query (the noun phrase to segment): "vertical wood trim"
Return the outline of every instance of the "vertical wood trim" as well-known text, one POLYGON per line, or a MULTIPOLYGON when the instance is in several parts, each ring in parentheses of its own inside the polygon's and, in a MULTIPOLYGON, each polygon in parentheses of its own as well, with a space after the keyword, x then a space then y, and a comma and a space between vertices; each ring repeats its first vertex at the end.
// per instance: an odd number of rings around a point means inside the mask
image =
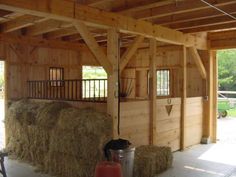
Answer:
POLYGON ((112 65, 112 72, 108 74, 108 88, 107 107, 107 113, 112 117, 113 123, 113 137, 114 139, 118 138, 118 94, 119 88, 118 90, 119 72, 119 47, 119 37, 118 33, 116 29, 109 29, 108 31, 107 50, 107 57, 110 62, 112 65))
POLYGON ((184 150, 185 146, 185 125, 186 111, 186 107, 187 91, 187 61, 186 48, 187 47, 183 46, 182 57, 182 87, 181 104, 181 132, 180 145, 180 149, 183 150, 184 150))
POLYGON ((4 88, 5 109, 5 113, 7 112, 7 108, 8 100, 10 99, 9 96, 10 80, 10 75, 9 70, 10 70, 9 66, 8 55, 8 48, 9 48, 8 44, 4 44, 4 62, 5 60, 4 65, 4 79, 5 83, 4 88))
POLYGON ((213 121, 212 134, 212 142, 215 143, 216 143, 217 135, 217 102, 218 92, 217 94, 218 90, 218 62, 217 58, 216 51, 211 51, 212 60, 214 61, 212 61, 213 67, 213 76, 212 74, 213 80, 213 84, 212 88, 213 96, 213 101, 212 105, 213 103, 212 116, 213 121))
POLYGON ((149 84, 150 82, 149 90, 150 108, 150 138, 149 143, 152 145, 156 145, 157 143, 157 132, 156 128, 157 126, 156 107, 157 88, 157 84, 156 67, 156 63, 157 57, 156 59, 157 49, 157 41, 154 39, 150 39, 150 49, 149 53, 150 57, 149 72, 149 84))
POLYGON ((207 93, 206 98, 204 102, 204 117, 203 134, 203 138, 208 140, 212 140, 212 133, 213 121, 212 123, 213 117, 213 98, 214 94, 213 85, 213 56, 211 52, 209 51, 203 51, 204 57, 206 61, 207 75, 206 85, 207 93))

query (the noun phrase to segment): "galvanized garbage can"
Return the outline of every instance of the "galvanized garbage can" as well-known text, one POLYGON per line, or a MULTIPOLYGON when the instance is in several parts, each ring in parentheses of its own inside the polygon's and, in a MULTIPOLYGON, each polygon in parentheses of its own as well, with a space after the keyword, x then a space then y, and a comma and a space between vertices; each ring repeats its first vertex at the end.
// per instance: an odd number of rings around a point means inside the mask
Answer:
POLYGON ((111 150, 113 149, 108 150, 110 151, 110 160, 115 162, 119 162, 121 164, 123 177, 133 177, 133 172, 134 160, 135 148, 127 148, 127 149, 111 150))

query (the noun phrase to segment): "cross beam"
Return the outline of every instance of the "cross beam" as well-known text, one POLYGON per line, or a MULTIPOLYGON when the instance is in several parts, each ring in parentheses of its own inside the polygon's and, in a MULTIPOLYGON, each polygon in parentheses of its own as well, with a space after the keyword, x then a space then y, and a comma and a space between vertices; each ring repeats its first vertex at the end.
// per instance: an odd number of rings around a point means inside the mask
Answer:
POLYGON ((207 41, 199 37, 188 34, 184 34, 181 32, 157 25, 155 25, 149 22, 141 20, 137 20, 133 18, 110 12, 82 5, 72 1, 62 0, 36 0, 32 1, 26 0, 0 0, 0 7, 1 9, 39 16, 40 17, 48 17, 55 20, 67 21, 68 22, 75 23, 79 21, 83 21, 88 25, 96 27, 111 28, 115 28, 121 32, 126 33, 142 35, 142 36, 150 38, 154 38, 160 41, 169 43, 174 44, 190 46, 194 46, 199 49, 207 49, 207 41))

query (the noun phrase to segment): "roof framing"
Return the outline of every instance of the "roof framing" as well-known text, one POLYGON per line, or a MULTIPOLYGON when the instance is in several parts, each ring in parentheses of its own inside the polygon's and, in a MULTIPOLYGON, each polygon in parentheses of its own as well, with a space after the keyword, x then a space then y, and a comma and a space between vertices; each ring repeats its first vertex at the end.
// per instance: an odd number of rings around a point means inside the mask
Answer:
POLYGON ((76 24, 81 21, 85 22, 87 25, 100 28, 115 28, 124 33, 135 34, 141 35, 150 38, 154 38, 160 41, 169 43, 174 44, 190 46, 194 46, 200 49, 206 49, 207 47, 205 39, 187 34, 184 34, 181 32, 157 25, 155 25, 149 22, 135 19, 117 14, 116 13, 108 12, 90 7, 79 4, 78 3, 65 0, 36 0, 32 1, 26 0, 0 0, 0 8, 6 10, 18 12, 25 14, 29 14, 37 16, 42 17, 50 18, 55 20, 59 20, 76 24))
MULTIPOLYGON (((146 9, 142 11, 138 11, 138 12, 132 15, 133 16, 136 18, 141 19, 151 19, 160 17, 168 15, 178 14, 186 12, 192 12, 197 10, 206 9, 211 9, 211 7, 207 6, 199 0, 187 0, 185 1, 179 1, 177 5, 172 3, 167 5, 153 8, 149 9, 146 9)), ((217 7, 225 5, 234 4, 235 2, 236 1, 228 0, 216 0, 218 1, 212 0, 208 0, 208 2, 217 7)))
POLYGON ((223 49, 236 48, 236 30, 232 30, 230 31, 225 31, 210 33, 208 34, 208 38, 210 42, 210 48, 213 50, 223 49))

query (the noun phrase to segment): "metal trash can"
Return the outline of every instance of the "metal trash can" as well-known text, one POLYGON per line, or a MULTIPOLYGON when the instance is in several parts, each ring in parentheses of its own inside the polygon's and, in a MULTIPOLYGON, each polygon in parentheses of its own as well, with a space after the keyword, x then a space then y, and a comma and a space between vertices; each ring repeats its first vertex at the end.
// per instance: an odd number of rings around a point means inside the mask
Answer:
POLYGON ((133 177, 133 172, 134 160, 135 148, 125 148, 127 149, 122 149, 116 150, 110 149, 110 156, 109 160, 116 162, 119 162, 121 164, 123 177, 133 177))

